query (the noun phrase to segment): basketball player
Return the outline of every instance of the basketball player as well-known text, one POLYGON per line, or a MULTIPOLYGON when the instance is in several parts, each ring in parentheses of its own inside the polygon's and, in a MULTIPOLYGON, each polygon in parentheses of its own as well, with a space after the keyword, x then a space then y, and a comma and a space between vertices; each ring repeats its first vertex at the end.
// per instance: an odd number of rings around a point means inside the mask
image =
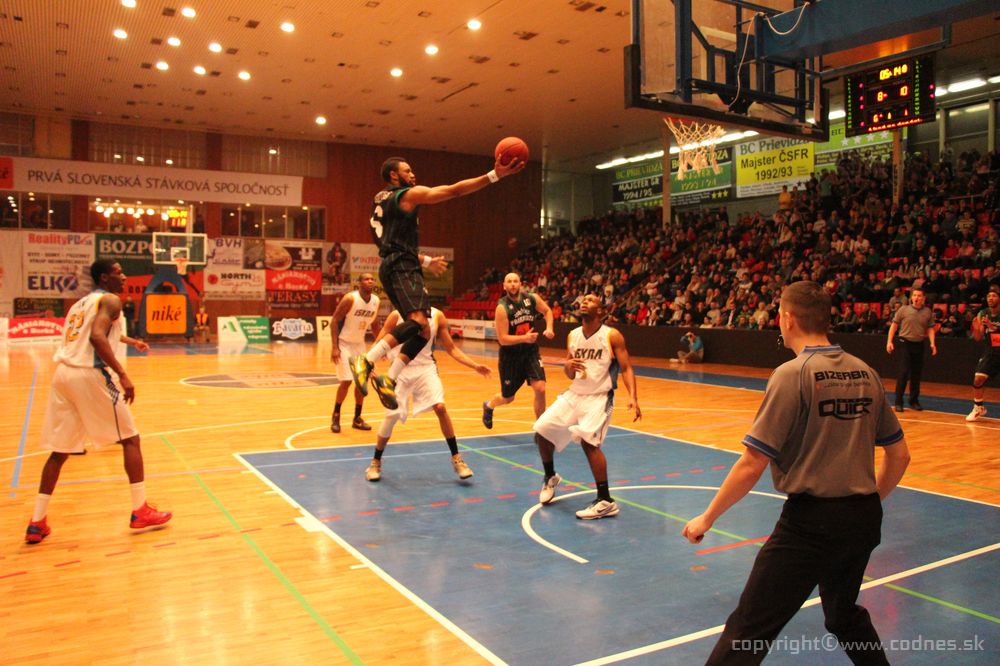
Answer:
POLYGON ((986 415, 987 411, 985 405, 985 385, 988 380, 1000 374, 1000 287, 992 285, 987 295, 987 307, 981 310, 972 322, 972 331, 974 339, 978 341, 985 338, 985 347, 975 370, 973 385, 974 407, 965 420, 972 422, 986 415))
POLYGON ((493 429, 493 411, 496 407, 513 402, 516 393, 526 381, 533 390, 535 419, 539 418, 546 408, 545 397, 546 383, 537 342, 538 332, 533 329, 535 322, 543 317, 545 321, 544 337, 551 340, 554 336, 553 325, 553 313, 545 301, 538 295, 522 291, 521 279, 517 273, 508 273, 504 279, 504 295, 500 298, 495 311, 495 326, 500 346, 498 366, 501 386, 501 392, 484 402, 482 419, 486 429, 493 429))
POLYGON ((403 315, 402 322, 364 355, 358 355, 351 360, 351 368, 356 384, 363 394, 367 395, 367 383, 375 362, 385 356, 389 349, 402 344, 401 352, 390 367, 387 375, 371 377, 380 401, 390 410, 396 409, 395 381, 404 366, 412 360, 431 338, 428 319, 430 308, 421 267, 443 272, 448 265, 442 257, 419 256, 418 215, 420 206, 436 204, 473 193, 523 169, 526 164, 516 158, 504 166, 498 158, 492 170, 486 174, 449 185, 432 187, 418 186, 412 167, 401 157, 391 157, 383 163, 381 174, 387 186, 373 197, 371 221, 373 237, 381 258, 379 278, 394 307, 403 315))
POLYGON ((63 339, 54 356, 57 365, 53 378, 42 434, 42 445, 52 451, 44 466, 34 510, 25 535, 26 543, 37 544, 51 534, 46 518, 48 506, 62 467, 70 454, 83 452, 86 438, 98 445, 117 441, 122 444, 124 466, 129 480, 132 502, 130 527, 136 529, 163 524, 171 519, 172 513, 158 511, 145 501, 144 468, 139 435, 128 406, 135 398, 135 388, 113 350, 120 342, 146 353, 150 346, 125 334, 120 295, 126 279, 119 263, 106 259, 93 262, 90 271, 96 289, 73 305, 67 315, 63 339), (118 378, 117 386, 109 370, 118 378))
POLYGON ((577 518, 585 520, 600 519, 617 515, 620 509, 609 493, 606 460, 602 447, 610 422, 619 370, 630 395, 628 409, 635 412, 633 422, 641 419, 634 374, 622 333, 602 324, 604 312, 602 301, 596 294, 586 294, 579 307, 582 325, 568 333, 568 357, 563 370, 572 381, 570 387, 538 418, 533 427, 545 475, 539 498, 541 505, 550 503, 562 478, 554 470, 553 452, 564 450, 571 440, 581 444, 593 474, 597 489, 597 497, 588 507, 576 512, 577 518))
MULTIPOLYGON (((365 351, 365 335, 377 318, 380 304, 380 298, 372 292, 376 281, 371 273, 364 273, 359 276, 358 289, 343 296, 334 312, 330 327, 332 347, 331 352, 331 360, 335 363, 339 384, 331 422, 331 431, 336 434, 341 431, 340 421, 341 407, 353 382, 348 359, 365 351)), ((352 428, 368 432, 372 428, 363 419, 361 415, 364 396, 355 386, 355 414, 352 423, 352 428)))
POLYGON ((682 533, 692 543, 699 543, 718 518, 752 489, 770 461, 774 488, 789 495, 775 529, 758 554, 743 593, 707 663, 712 664, 757 664, 766 657, 769 645, 818 585, 828 631, 835 635, 853 663, 888 664, 868 612, 856 603, 869 555, 880 542, 882 502, 899 483, 909 462, 908 448, 893 409, 887 401, 881 379, 871 367, 828 341, 831 299, 819 283, 802 281, 785 287, 780 297, 779 324, 785 345, 798 355, 777 368, 769 379, 763 402, 744 441, 745 449, 704 513, 687 523, 682 533), (876 475, 874 449, 880 445, 886 453, 876 475))
MULTIPOLYGON (((453 469, 460 479, 467 479, 474 475, 458 451, 454 428, 444 402, 444 391, 432 350, 436 342, 455 359, 488 379, 491 373, 487 366, 477 363, 455 346, 450 334, 448 321, 440 310, 432 307, 429 325, 432 343, 426 345, 404 369, 397 378, 396 394, 399 405, 397 409, 387 412, 378 432, 373 460, 366 471, 366 479, 373 482, 381 479, 381 458, 397 421, 405 422, 410 408, 415 416, 430 409, 434 410, 450 451, 453 469)), ((379 340, 388 334, 402 318, 398 311, 394 311, 387 319, 379 335, 379 340)))

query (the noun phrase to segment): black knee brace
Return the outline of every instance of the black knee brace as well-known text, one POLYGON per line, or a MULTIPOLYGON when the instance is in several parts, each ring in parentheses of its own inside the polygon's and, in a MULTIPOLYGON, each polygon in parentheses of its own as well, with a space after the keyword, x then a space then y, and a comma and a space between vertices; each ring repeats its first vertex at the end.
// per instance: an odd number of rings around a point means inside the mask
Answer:
POLYGON ((404 343, 400 352, 411 360, 416 357, 428 342, 428 339, 416 334, 404 343))
POLYGON ((402 344, 408 341, 415 335, 419 333, 422 327, 418 322, 408 319, 395 327, 390 333, 397 343, 402 344))

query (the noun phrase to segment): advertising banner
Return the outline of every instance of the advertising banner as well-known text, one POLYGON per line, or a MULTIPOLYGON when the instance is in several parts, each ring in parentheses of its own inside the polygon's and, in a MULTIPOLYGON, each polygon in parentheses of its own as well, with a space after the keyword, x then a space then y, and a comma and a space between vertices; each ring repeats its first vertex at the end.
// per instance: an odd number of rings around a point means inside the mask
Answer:
POLYGON ((845 122, 831 123, 829 141, 814 144, 816 171, 835 170, 837 162, 845 151, 856 151, 869 158, 878 158, 891 161, 892 149, 892 136, 890 130, 852 137, 846 137, 845 122))
MULTIPOLYGON (((350 268, 350 285, 354 286, 362 273, 372 273, 376 279, 376 285, 375 292, 384 302, 388 301, 378 276, 380 261, 377 247, 373 244, 353 243, 349 245, 348 260, 350 268)), ((448 247, 432 247, 426 246, 420 248, 420 253, 432 256, 443 256, 449 263, 449 268, 441 277, 434 277, 428 270, 424 269, 425 286, 432 299, 442 299, 453 292, 454 276, 452 264, 454 260, 454 248, 448 247)))
POLYGON ((91 291, 92 280, 89 275, 89 268, 94 260, 94 234, 24 231, 21 233, 23 294, 30 296, 47 296, 63 298, 79 298, 91 291))
POLYGON ((266 269, 266 293, 268 303, 275 309, 319 308, 322 278, 323 243, 319 241, 267 240, 264 245, 264 262, 266 269))
POLYGON ((322 279, 322 294, 327 295, 348 293, 351 289, 350 265, 348 256, 350 244, 336 243, 324 243, 323 248, 322 279))
POLYGON ((473 339, 484 339, 493 340, 497 339, 496 330, 493 321, 485 320, 477 320, 449 319, 450 328, 453 335, 457 334, 464 338, 473 339))
POLYGON ((662 160, 652 160, 651 161, 620 167, 615 170, 615 179, 612 185, 612 202, 620 207, 630 208, 646 201, 656 206, 662 204, 662 160))
POLYGON ((151 246, 152 235, 148 234, 116 233, 96 233, 96 259, 108 259, 118 262, 126 276, 139 276, 150 275, 154 274, 154 267, 151 246))
POLYGON ((266 293, 268 305, 273 309, 319 309, 320 305, 320 291, 284 290, 268 290, 266 293))
POLYGON ((244 300, 263 301, 265 297, 265 271, 236 268, 221 268, 210 266, 204 272, 204 284, 206 300, 244 300))
POLYGON ((733 174, 732 169, 732 146, 715 147, 715 161, 721 172, 717 174, 711 166, 700 171, 686 170, 684 180, 677 179, 679 160, 677 155, 671 155, 671 179, 670 186, 672 206, 680 206, 729 201, 732 197, 733 174))
POLYGON ((317 340, 321 343, 325 342, 329 344, 333 343, 330 337, 330 327, 332 324, 332 316, 317 316, 315 318, 317 333, 317 340))
POLYGON ((117 197, 143 199, 190 200, 240 204, 250 203, 280 206, 302 206, 302 177, 176 168, 112 164, 65 160, 13 157, 4 159, 4 172, 6 176, 0 183, 0 189, 8 190, 91 196, 95 193, 117 197))
POLYGON ((29 298, 19 297, 14 299, 14 315, 17 317, 41 317, 45 318, 58 317, 65 317, 65 311, 63 299, 57 298, 29 298))
POLYGON ((19 231, 13 230, 2 230, 0 234, 0 317, 8 318, 13 316, 13 307, 14 299, 21 294, 23 281, 22 272, 22 237, 19 231))
POLYGON ((741 198, 760 196, 777 193, 786 185, 790 188, 808 181, 814 168, 814 143, 785 138, 768 138, 736 145, 736 197, 741 198))
POLYGON ((315 342, 317 339, 317 328, 312 318, 272 318, 270 322, 270 334, 271 340, 294 341, 310 341, 315 342))
POLYGON ((454 280, 454 249, 450 247, 421 247, 421 253, 433 256, 443 256, 448 262, 449 266, 443 275, 436 277, 429 270, 424 270, 425 287, 432 298, 443 299, 452 293, 454 280))
POLYGON ((182 335, 187 332, 188 299, 184 296, 179 294, 148 294, 146 298, 146 332, 150 334, 167 334, 182 335))
POLYGON ((64 332, 65 318, 17 318, 8 320, 7 338, 9 342, 56 341, 61 340, 64 332))
POLYGON ((206 250, 206 268, 225 269, 233 269, 240 270, 246 268, 244 261, 244 245, 245 239, 233 237, 210 238, 206 250))
POLYGON ((219 343, 270 343, 270 325, 268 319, 264 317, 248 316, 219 316, 217 320, 217 335, 219 343))

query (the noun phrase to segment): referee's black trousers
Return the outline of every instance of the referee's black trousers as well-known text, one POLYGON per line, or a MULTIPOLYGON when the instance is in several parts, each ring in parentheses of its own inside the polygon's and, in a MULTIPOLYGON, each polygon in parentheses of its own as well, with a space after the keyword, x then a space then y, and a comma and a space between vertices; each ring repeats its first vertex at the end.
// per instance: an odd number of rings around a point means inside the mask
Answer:
MULTIPOLYGON (((818 586, 825 618, 825 625, 854 664, 889 664, 867 610, 856 603, 865 570, 871 553, 880 541, 882 510, 877 494, 832 499, 816 498, 807 495, 793 496, 787 500, 773 533, 758 555, 737 607, 727 620, 724 630, 707 663, 712 664, 759 664, 767 655, 773 643, 776 652, 810 649, 800 642, 802 637, 785 637, 800 643, 783 647, 781 641, 775 642, 781 630, 818 586)), ((811 649, 821 651, 823 647, 815 645, 811 649)))
POLYGON ((895 391, 895 401, 897 406, 902 406, 907 384, 909 381, 910 391, 910 405, 919 401, 920 387, 924 358, 924 341, 914 342, 899 338, 897 348, 899 355, 899 365, 895 391))

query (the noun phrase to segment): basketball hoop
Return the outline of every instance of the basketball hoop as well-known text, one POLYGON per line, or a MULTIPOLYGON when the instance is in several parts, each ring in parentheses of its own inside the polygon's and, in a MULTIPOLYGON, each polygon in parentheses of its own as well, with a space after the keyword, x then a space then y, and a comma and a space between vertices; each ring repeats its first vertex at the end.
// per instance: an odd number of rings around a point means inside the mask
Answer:
POLYGON ((723 170, 717 165, 714 146, 726 132, 723 127, 709 123, 687 122, 667 117, 663 119, 665 123, 677 140, 679 150, 677 179, 682 181, 689 169, 697 173, 711 166, 716 176, 723 170))
POLYGON ((178 275, 186 275, 189 259, 182 257, 176 257, 173 261, 176 267, 178 275))

